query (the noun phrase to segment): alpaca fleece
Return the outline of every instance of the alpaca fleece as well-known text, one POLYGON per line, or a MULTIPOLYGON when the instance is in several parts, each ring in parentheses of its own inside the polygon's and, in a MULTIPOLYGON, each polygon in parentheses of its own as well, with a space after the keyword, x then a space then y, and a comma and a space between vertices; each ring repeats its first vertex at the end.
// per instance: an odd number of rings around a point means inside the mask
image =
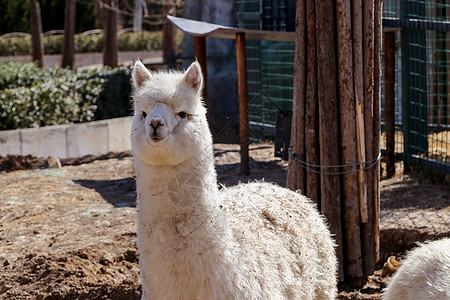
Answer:
POLYGON ((416 248, 409 252, 402 264, 384 292, 383 299, 388 300, 400 299, 409 300, 417 299, 438 300, 450 299, 450 238, 444 238, 444 239, 432 242, 421 244, 416 248))
POLYGON ((215 171, 212 140, 206 117, 206 110, 200 97, 203 81, 200 67, 196 61, 184 72, 151 73, 138 61, 134 66, 132 74, 134 107, 135 111, 131 135, 132 145, 135 162, 138 198, 137 210, 138 238, 142 286, 142 299, 335 299, 337 291, 336 282, 337 263, 332 238, 324 220, 310 200, 300 194, 269 183, 255 182, 219 190, 215 171))

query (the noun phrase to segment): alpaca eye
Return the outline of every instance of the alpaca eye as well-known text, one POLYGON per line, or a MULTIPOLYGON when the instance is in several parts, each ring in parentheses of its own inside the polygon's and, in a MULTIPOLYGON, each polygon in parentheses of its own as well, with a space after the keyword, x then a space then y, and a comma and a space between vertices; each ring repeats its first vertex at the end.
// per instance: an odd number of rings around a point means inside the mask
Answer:
POLYGON ((147 114, 147 113, 143 111, 141 114, 142 118, 146 118, 147 114))
POLYGON ((184 119, 185 118, 187 117, 187 113, 185 112, 179 112, 178 115, 179 117, 184 119))

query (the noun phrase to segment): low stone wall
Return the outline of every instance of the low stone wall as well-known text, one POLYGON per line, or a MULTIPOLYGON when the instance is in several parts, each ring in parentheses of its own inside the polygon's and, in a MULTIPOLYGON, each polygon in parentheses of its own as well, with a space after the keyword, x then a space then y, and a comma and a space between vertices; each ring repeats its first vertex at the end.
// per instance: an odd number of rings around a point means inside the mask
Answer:
MULTIPOLYGON (((119 65, 130 65, 134 59, 138 58, 147 63, 162 63, 162 51, 129 51, 125 52, 119 52, 118 59, 119 65)), ((101 65, 103 61, 103 53, 76 53, 75 56, 75 60, 74 67, 79 67, 95 65, 101 65)), ((44 55, 44 67, 49 67, 55 65, 60 65, 62 60, 62 54, 55 54, 53 55, 44 55)), ((12 61, 26 63, 30 63, 32 58, 30 54, 26 56, 0 56, 0 61, 12 61)))
POLYGON ((23 129, 0 131, 0 156, 13 155, 32 155, 38 157, 47 157, 68 158, 81 157, 87 155, 98 155, 105 154, 112 151, 118 152, 131 150, 131 146, 130 137, 132 117, 119 118, 85 123, 53 126, 38 128, 23 129))

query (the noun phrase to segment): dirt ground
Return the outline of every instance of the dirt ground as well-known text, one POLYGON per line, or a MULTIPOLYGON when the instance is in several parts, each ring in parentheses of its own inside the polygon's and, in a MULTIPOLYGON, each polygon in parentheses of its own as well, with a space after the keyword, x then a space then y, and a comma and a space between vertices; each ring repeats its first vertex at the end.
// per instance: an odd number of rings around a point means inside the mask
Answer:
MULTIPOLYGON (((0 299, 139 299, 140 291, 138 256, 136 244, 135 201, 136 197, 133 162, 129 152, 71 160, 61 160, 63 168, 50 168, 47 160, 28 157, 12 157, 0 158, 0 299)), ((381 181, 381 248, 383 261, 391 254, 399 256, 404 250, 412 247, 416 241, 450 236, 450 185, 431 182, 418 173, 410 173, 381 181)), ((250 145, 251 176, 239 176, 239 149, 237 145, 216 144, 215 151, 219 183, 229 186, 238 182, 259 179, 285 185, 287 163, 273 156, 273 145, 267 144, 250 145)), ((341 288, 339 299, 380 299, 380 293, 390 278, 380 277, 381 271, 377 270, 361 290, 346 290, 341 288)))

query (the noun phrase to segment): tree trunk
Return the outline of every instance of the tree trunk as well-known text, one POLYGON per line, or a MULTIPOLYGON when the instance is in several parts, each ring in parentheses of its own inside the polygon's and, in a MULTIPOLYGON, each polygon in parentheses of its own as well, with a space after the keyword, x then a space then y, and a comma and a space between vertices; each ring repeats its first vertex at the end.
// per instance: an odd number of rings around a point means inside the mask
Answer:
POLYGON ((44 60, 43 56, 44 54, 44 50, 42 40, 42 28, 40 8, 39 2, 36 0, 30 0, 30 20, 32 40, 32 61, 37 63, 40 68, 42 68, 44 64, 44 60))
POLYGON ((64 37, 62 53, 62 60, 61 67, 69 67, 73 68, 74 64, 75 55, 74 40, 75 26, 76 0, 65 0, 65 8, 64 31, 64 37))
POLYGON ((143 6, 142 0, 135 0, 134 12, 133 21, 133 29, 134 33, 140 33, 142 30, 142 11, 143 9, 142 4, 143 6))
POLYGON ((175 40, 176 35, 175 28, 173 24, 167 20, 167 15, 175 15, 175 4, 172 0, 168 0, 165 4, 166 15, 165 20, 163 27, 163 58, 169 69, 176 69, 176 38, 175 40))
POLYGON ((105 8, 105 13, 106 19, 104 33, 104 41, 103 60, 103 64, 107 66, 113 67, 117 67, 118 63, 118 56, 117 33, 117 22, 116 11, 114 10, 116 6, 116 0, 109 0, 109 7, 105 8))

